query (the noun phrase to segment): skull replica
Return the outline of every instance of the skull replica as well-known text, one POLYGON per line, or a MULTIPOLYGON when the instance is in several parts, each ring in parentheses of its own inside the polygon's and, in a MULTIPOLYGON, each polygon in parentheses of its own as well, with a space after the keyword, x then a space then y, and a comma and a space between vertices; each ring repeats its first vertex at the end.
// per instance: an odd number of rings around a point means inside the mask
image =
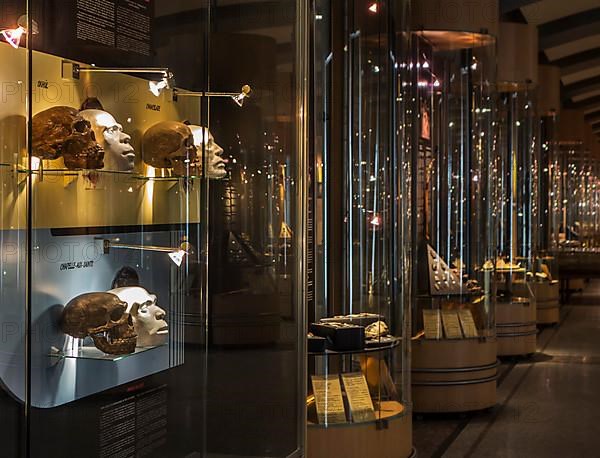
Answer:
POLYGON ((155 295, 151 295, 143 287, 123 287, 114 289, 108 292, 117 296, 128 305, 128 311, 132 317, 135 330, 137 334, 137 345, 141 347, 155 346, 165 344, 169 332, 167 323, 164 319, 166 315, 165 311, 157 305, 157 299, 155 295))
POLYGON ((136 335, 130 314, 126 312, 127 304, 119 299, 115 294, 97 292, 83 294, 71 300, 66 306, 62 315, 61 328, 64 333, 76 338, 83 338, 90 336, 97 348, 108 354, 120 355, 134 352, 136 345, 136 335))
POLYGON ((131 136, 124 132, 122 127, 111 114, 105 111, 96 109, 87 109, 80 112, 81 116, 90 123, 92 128, 99 143, 105 151, 104 162, 104 169, 115 171, 130 171, 134 168, 135 154, 134 149, 130 143, 131 136))
POLYGON ((211 179, 223 179, 227 174, 226 167, 226 161, 221 157, 223 150, 214 140, 214 138, 207 128, 195 125, 189 125, 189 127, 192 132, 194 139, 194 143, 197 148, 197 158, 196 163, 199 164, 197 172, 193 175, 200 175, 201 173, 203 146, 208 154, 207 161, 207 177, 211 179))
POLYGON ((53 160, 63 157, 66 169, 103 169, 104 150, 97 142, 89 121, 85 120, 74 107, 58 106, 43 111, 35 115, 32 120, 32 147, 33 155, 43 159, 53 160))
POLYGON ((194 175, 199 166, 193 134, 188 126, 182 123, 173 121, 164 121, 156 124, 147 130, 143 137, 143 159, 148 165, 158 168, 172 168, 175 175, 180 176, 187 176, 194 175))

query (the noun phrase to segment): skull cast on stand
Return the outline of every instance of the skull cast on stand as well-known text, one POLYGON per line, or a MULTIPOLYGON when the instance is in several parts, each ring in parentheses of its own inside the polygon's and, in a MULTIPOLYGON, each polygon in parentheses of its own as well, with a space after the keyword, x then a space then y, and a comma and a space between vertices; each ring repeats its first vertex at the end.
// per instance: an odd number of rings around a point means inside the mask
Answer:
POLYGON ((85 120, 79 113, 77 109, 65 106, 56 106, 43 111, 35 115, 32 120, 32 154, 42 159, 53 160, 63 157, 66 169, 86 169, 95 170, 104 168, 104 150, 97 142, 89 121, 85 120))
POLYGON ((180 122, 170 121, 164 121, 156 124, 151 127, 144 133, 143 140, 143 161, 149 165, 156 168, 171 168, 175 176, 197 176, 201 171, 201 158, 194 143, 194 138, 192 132, 188 126, 180 122))
POLYGON ((66 305, 61 318, 61 328, 64 333, 76 338, 82 339, 89 336, 93 340, 95 347, 107 354, 119 355, 133 353, 136 347, 137 337, 134 329, 132 317, 126 312, 127 304, 119 299, 116 295, 103 292, 96 292, 83 294, 73 299, 66 305))

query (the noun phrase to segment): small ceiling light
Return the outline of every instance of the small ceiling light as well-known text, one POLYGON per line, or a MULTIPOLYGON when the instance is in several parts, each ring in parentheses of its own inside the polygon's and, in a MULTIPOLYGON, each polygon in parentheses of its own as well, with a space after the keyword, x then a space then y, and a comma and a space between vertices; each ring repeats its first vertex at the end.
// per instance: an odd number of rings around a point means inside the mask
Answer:
POLYGON ((4 38, 8 44, 10 44, 13 48, 18 49, 20 45, 21 38, 26 32, 26 28, 19 26, 15 29, 10 29, 2 30, 1 33, 4 38))
POLYGON ((378 226, 380 226, 381 222, 380 216, 376 215, 370 220, 370 224, 377 227, 378 226))
POLYGON ((426 61, 422 64, 422 68, 428 69, 430 66, 428 61, 426 61))
POLYGON ((252 92, 251 87, 248 85, 244 85, 242 88, 240 93, 236 95, 232 96, 232 98, 236 104, 240 107, 242 107, 244 103, 245 99, 249 97, 251 92, 252 92))
POLYGON ((373 2, 369 7, 368 10, 372 13, 377 13, 378 11, 378 6, 377 2, 373 2))

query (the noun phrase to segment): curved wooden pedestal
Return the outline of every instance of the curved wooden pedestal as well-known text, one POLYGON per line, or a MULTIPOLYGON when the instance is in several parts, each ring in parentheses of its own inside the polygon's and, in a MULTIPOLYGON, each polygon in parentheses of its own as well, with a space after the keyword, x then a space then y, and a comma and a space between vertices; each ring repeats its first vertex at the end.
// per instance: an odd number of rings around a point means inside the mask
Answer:
POLYGON ((496 380, 497 376, 496 339, 490 338, 475 339, 439 340, 420 339, 412 342, 412 385, 413 411, 423 413, 461 412, 485 409, 496 404, 496 380))
POLYGON ((309 423, 307 430, 307 458, 332 458, 336 457, 351 458, 379 457, 384 458, 407 458, 413 456, 412 439, 412 417, 399 402, 385 400, 382 404, 382 415, 378 421, 361 423, 348 423, 326 426, 309 423))
POLYGON ((527 355, 536 352, 536 338, 537 334, 536 321, 536 308, 530 305, 528 299, 522 298, 513 298, 512 302, 498 302, 496 305, 496 326, 498 343, 497 352, 498 356, 510 356, 527 355))
POLYGON ((537 315, 537 323, 540 324, 549 325, 558 323, 560 319, 560 286, 558 281, 552 281, 554 282, 533 283, 532 289, 536 299, 537 315))

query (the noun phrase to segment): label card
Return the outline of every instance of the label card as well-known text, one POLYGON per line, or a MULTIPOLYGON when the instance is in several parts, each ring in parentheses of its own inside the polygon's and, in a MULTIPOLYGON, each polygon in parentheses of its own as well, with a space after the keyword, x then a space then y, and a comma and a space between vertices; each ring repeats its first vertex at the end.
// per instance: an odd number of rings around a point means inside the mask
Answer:
POLYGON ((467 338, 472 338, 479 337, 478 331, 473 318, 471 310, 465 309, 461 309, 458 313, 464 336, 467 338))
POLYGON ((443 310, 442 313, 442 319, 444 331, 445 335, 447 339, 460 339, 463 337, 458 317, 457 312, 453 310, 443 310))
POLYGON ((374 407, 366 380, 362 372, 350 373, 342 374, 342 378, 346 392, 347 397, 352 416, 352 422, 357 423, 371 421, 375 421, 375 416, 374 407))
POLYGON ((319 423, 324 425, 340 423, 346 423, 346 418, 343 397, 339 377, 336 375, 331 377, 323 376, 311 376, 318 419, 319 423))
POLYGON ((430 339, 439 339, 442 337, 441 332, 441 326, 439 310, 423 310, 423 322, 424 326, 425 338, 430 339))

